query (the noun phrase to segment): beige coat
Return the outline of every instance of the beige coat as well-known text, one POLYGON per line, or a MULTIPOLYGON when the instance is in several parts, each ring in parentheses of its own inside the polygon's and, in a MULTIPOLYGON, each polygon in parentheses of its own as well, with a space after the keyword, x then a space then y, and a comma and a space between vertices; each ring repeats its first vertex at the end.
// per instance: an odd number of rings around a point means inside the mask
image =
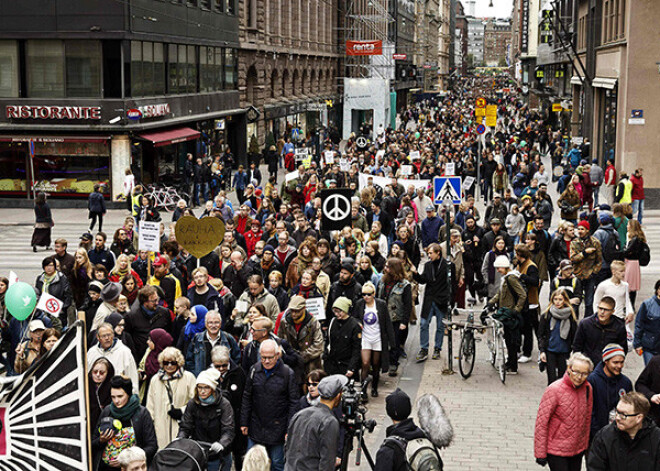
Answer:
POLYGON ((158 443, 158 448, 162 449, 175 439, 179 430, 178 422, 170 417, 168 413, 171 406, 184 411, 186 405, 193 397, 195 393, 196 383, 196 378, 191 372, 183 371, 183 375, 177 379, 169 381, 172 395, 172 402, 170 399, 165 381, 160 380, 160 372, 152 377, 149 388, 146 406, 153 420, 158 443))

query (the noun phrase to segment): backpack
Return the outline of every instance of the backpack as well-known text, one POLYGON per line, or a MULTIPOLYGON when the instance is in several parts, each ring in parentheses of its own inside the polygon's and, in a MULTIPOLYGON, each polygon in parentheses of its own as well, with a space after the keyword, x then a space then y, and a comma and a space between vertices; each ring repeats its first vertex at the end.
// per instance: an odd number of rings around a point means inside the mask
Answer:
POLYGON ((621 244, 620 239, 618 233, 613 230, 605 230, 607 237, 602 247, 602 254, 603 258, 608 264, 615 260, 619 260, 621 257, 621 244))
POLYGON ((443 463, 437 449, 427 437, 419 438, 408 441, 401 437, 395 436, 391 436, 386 439, 385 444, 390 444, 400 450, 405 457, 406 463, 406 467, 408 471, 443 471, 443 463))
POLYGON ((650 249, 648 244, 640 241, 639 264, 644 267, 648 266, 650 262, 650 249))

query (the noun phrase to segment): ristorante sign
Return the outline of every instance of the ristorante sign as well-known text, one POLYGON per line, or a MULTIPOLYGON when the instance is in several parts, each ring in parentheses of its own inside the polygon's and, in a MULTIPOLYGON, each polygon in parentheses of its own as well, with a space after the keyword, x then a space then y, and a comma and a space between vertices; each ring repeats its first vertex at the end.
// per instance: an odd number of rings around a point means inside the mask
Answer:
POLYGON ((38 119, 61 120, 101 120, 101 107, 69 106, 44 106, 34 105, 30 106, 26 105, 6 105, 6 118, 11 119, 38 119))
POLYGON ((382 40, 376 40, 374 41, 346 41, 346 55, 353 56, 380 55, 382 55, 382 40))

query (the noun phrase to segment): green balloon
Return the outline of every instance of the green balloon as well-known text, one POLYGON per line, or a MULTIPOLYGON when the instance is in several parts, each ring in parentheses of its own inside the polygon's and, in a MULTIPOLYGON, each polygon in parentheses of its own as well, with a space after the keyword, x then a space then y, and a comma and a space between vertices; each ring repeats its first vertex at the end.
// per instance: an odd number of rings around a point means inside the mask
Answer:
POLYGON ((26 319, 31 315, 35 308, 37 303, 37 299, 35 291, 33 287, 27 283, 23 282, 14 282, 8 289, 6 293, 5 300, 6 306, 11 315, 18 320, 21 321, 26 319))
POLYGON ((418 139, 420 138, 420 133, 418 132, 415 133, 415 138, 418 139))

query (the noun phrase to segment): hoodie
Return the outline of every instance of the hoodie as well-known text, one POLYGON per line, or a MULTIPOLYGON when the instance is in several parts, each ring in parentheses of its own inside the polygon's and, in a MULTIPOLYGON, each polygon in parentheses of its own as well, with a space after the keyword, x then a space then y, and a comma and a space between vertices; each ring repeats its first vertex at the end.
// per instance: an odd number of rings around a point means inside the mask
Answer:
POLYGON ((604 370, 604 363, 600 362, 589 376, 588 381, 591 385, 593 389, 593 404, 591 424, 591 436, 593 437, 599 430, 608 425, 610 411, 614 409, 622 395, 633 390, 632 384, 629 378, 622 374, 611 377, 607 376, 604 370))

